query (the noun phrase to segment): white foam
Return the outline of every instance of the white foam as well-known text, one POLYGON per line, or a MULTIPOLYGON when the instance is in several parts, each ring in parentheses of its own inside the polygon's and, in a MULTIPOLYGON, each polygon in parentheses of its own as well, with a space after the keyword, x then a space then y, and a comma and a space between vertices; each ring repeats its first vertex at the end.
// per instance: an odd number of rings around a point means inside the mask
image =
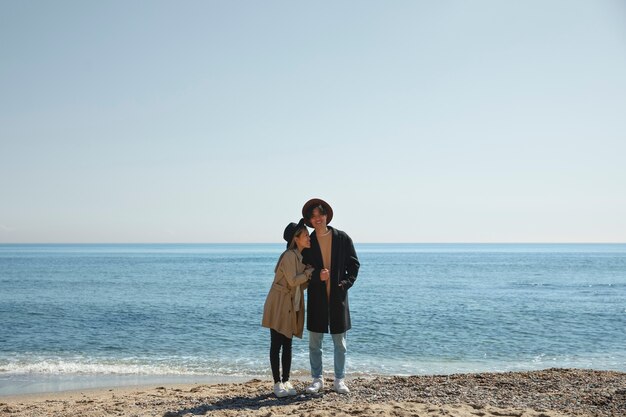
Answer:
POLYGON ((11 374, 29 374, 33 373, 46 374, 118 374, 122 375, 126 374, 145 375, 175 375, 189 373, 179 368, 155 365, 125 364, 90 363, 59 360, 43 360, 38 362, 28 363, 8 363, 0 367, 0 372, 11 374))
POLYGON ((152 357, 140 358, 105 358, 71 357, 67 358, 32 356, 0 360, 0 375, 27 375, 31 374, 50 375, 123 375, 156 376, 166 375, 175 376, 242 376, 257 375, 270 369, 268 364, 244 358, 237 359, 227 363, 221 361, 182 357, 172 358, 156 358, 152 357))

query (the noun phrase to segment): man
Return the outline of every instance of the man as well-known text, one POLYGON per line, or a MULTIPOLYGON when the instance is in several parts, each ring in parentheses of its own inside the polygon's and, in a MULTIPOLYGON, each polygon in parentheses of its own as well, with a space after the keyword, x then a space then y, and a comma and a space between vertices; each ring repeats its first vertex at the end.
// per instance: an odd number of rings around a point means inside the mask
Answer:
POLYGON ((311 236, 311 248, 303 250, 303 262, 313 266, 314 270, 308 287, 307 306, 307 328, 309 332, 309 353, 313 383, 305 390, 309 393, 316 393, 323 389, 322 356, 322 343, 324 334, 330 331, 334 346, 334 370, 335 374, 334 387, 336 392, 344 394, 350 392, 344 381, 345 376, 346 346, 346 333, 351 327, 348 299, 348 291, 356 279, 360 265, 351 238, 344 232, 328 226, 333 216, 333 211, 329 204, 320 199, 311 199, 303 205, 302 214, 306 224, 315 229, 311 236))

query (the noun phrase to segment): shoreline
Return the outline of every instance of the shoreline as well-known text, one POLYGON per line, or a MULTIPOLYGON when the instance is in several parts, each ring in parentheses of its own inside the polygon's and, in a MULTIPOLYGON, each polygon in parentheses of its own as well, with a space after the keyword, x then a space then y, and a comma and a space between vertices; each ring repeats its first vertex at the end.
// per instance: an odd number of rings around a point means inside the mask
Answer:
POLYGON ((626 415, 626 372, 552 368, 538 371, 418 376, 401 377, 394 376, 348 379, 351 394, 341 395, 332 392, 332 379, 325 379, 326 389, 322 395, 306 395, 302 393, 309 379, 293 380, 299 395, 278 400, 271 392, 272 384, 270 380, 253 379, 243 382, 204 384, 151 384, 144 386, 119 387, 0 397, 0 416, 27 416, 54 415, 59 417, 116 415, 121 416, 151 416, 178 417, 200 415, 235 416, 297 415, 323 417, 336 415, 351 416, 426 416, 445 415, 469 417, 480 416, 554 417, 574 416, 614 417, 626 415))
POLYGON ((6 397, 15 397, 19 396, 55 394, 78 391, 85 391, 104 390, 121 388, 144 387, 163 385, 217 384, 226 383, 240 383, 256 378, 262 378, 262 376, 238 376, 216 375, 129 375, 65 374, 63 375, 18 375, 0 376, 0 401, 6 397))

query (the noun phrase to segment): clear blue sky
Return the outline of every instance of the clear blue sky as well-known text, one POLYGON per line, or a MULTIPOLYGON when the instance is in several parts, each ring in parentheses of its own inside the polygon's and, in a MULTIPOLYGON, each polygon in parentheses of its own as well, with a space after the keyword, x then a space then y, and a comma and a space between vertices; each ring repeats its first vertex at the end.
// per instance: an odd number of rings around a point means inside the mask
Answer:
POLYGON ((333 225, 348 232, 356 242, 626 242, 626 2, 618 0, 459 1, 115 1, 0 1, 0 242, 280 242, 285 224, 298 219, 302 204, 310 197, 324 197, 335 209, 333 225))

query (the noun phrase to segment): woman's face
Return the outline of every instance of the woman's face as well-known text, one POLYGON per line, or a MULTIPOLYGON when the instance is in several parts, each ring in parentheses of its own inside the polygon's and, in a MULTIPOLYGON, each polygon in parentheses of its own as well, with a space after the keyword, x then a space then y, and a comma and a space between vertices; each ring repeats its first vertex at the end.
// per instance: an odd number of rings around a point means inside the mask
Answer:
POLYGON ((299 249, 310 248, 310 238, 308 230, 305 228, 300 234, 300 235, 295 237, 295 242, 299 249))

